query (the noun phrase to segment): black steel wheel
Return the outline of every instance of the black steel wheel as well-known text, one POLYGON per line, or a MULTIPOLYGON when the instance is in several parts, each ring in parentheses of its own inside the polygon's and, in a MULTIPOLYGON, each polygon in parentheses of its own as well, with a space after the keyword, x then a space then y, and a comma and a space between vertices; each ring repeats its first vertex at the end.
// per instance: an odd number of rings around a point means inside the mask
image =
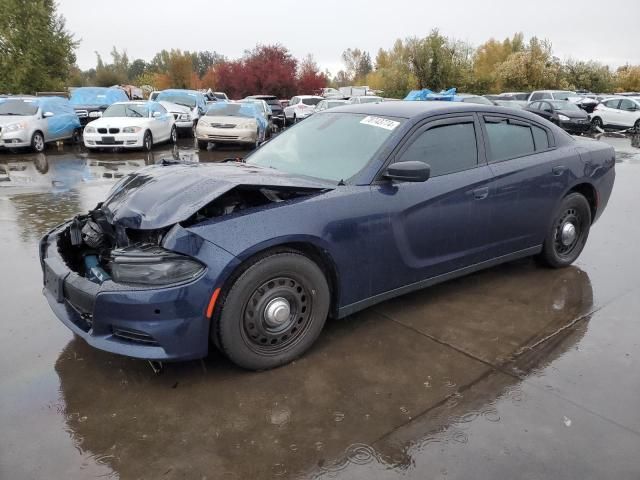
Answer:
POLYGON ((321 268, 306 256, 294 251, 273 252, 258 258, 243 269, 230 288, 221 295, 214 319, 216 328, 211 330, 215 343, 236 365, 253 370, 263 370, 286 364, 301 355, 313 344, 323 327, 329 311, 330 297, 328 283, 321 268))
POLYGON ((590 229, 592 219, 590 205, 584 196, 579 193, 571 193, 563 199, 554 216, 553 222, 545 239, 541 259, 549 266, 556 268, 562 268, 570 265, 578 258, 586 243, 590 229))

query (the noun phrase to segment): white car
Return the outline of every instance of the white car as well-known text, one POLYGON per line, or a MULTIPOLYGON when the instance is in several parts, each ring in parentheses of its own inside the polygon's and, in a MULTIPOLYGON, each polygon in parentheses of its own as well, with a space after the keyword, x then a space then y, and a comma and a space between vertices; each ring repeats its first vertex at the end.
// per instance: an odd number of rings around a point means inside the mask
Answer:
POLYGON ((601 128, 605 127, 621 129, 633 128, 636 132, 640 132, 640 97, 634 97, 618 96, 604 99, 601 103, 596 106, 591 116, 592 126, 601 128))
POLYGON ((195 128, 192 116, 192 110, 185 106, 166 101, 159 101, 160 104, 170 113, 174 116, 175 124, 179 134, 187 134, 195 137, 195 128))
POLYGON ((360 96, 355 96, 350 98, 349 102, 352 104, 379 103, 385 101, 382 97, 370 95, 362 95, 360 96))
POLYGON ((290 101, 288 106, 284 108, 285 122, 287 124, 295 123, 299 120, 306 118, 314 112, 314 108, 320 101, 324 100, 324 97, 311 95, 301 95, 297 96, 294 96, 290 101))
POLYGON ((151 150, 154 144, 169 141, 173 143, 177 142, 177 133, 174 116, 169 113, 160 103, 152 101, 132 101, 115 103, 106 109, 101 118, 91 122, 85 127, 83 136, 85 145, 88 149, 105 148, 141 148, 147 151, 151 150))
POLYGON ((266 139, 267 122, 256 102, 213 102, 196 127, 196 136, 199 149, 206 150, 209 144, 242 144, 256 148, 266 139))
POLYGON ((264 116, 267 123, 267 129, 266 134, 267 138, 271 138, 274 130, 273 119, 273 112, 270 105, 266 101, 262 99, 246 98, 237 102, 242 103, 255 103, 259 110, 264 116))
POLYGON ((328 109, 349 104, 350 103, 348 100, 327 98, 319 102, 315 108, 314 113, 320 112, 328 109))

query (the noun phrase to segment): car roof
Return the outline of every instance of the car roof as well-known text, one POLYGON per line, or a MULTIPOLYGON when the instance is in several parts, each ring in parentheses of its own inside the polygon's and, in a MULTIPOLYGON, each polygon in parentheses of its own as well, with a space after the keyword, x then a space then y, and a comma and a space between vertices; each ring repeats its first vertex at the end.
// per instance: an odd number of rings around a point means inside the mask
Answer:
POLYGON ((324 99, 324 97, 315 95, 294 95, 294 97, 297 97, 302 99, 307 98, 319 98, 324 99))
POLYGON ((387 116, 410 119, 416 117, 421 117, 427 114, 438 114, 474 112, 481 112, 503 114, 508 113, 526 117, 538 121, 539 119, 533 114, 529 114, 521 110, 507 112, 505 107, 491 105, 446 101, 406 101, 399 100, 379 103, 349 104, 331 109, 331 112, 337 112, 387 116))

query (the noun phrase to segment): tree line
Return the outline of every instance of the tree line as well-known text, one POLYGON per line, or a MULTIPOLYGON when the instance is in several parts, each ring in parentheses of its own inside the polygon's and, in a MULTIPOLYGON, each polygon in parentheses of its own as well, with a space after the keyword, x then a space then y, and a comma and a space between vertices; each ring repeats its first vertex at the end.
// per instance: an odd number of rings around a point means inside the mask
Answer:
POLYGON ((424 88, 438 90, 455 87, 460 91, 479 93, 495 93, 503 91, 527 91, 537 89, 583 89, 597 92, 640 91, 640 65, 626 65, 614 70, 598 61, 562 60, 554 55, 551 42, 533 37, 526 40, 521 32, 503 40, 491 39, 476 47, 466 42, 447 37, 434 28, 427 36, 399 39, 388 49, 380 48, 373 59, 369 52, 356 48, 348 48, 342 53, 343 68, 334 76, 322 71, 311 55, 298 60, 282 45, 258 45, 240 58, 230 59, 215 51, 188 52, 177 49, 159 51, 149 62, 143 59, 130 59, 126 51, 120 51, 114 47, 107 61, 96 51, 96 66, 82 71, 76 64, 75 52, 79 43, 66 27, 64 18, 57 13, 54 0, 2 0, 4 12, 0 16, 0 92, 31 93, 38 91, 59 91, 69 87, 93 85, 106 86, 121 84, 147 85, 155 89, 176 88, 209 88, 226 92, 232 99, 255 93, 268 93, 286 98, 299 93, 311 93, 325 86, 367 85, 373 89, 382 90, 387 97, 403 98, 409 90, 424 88))

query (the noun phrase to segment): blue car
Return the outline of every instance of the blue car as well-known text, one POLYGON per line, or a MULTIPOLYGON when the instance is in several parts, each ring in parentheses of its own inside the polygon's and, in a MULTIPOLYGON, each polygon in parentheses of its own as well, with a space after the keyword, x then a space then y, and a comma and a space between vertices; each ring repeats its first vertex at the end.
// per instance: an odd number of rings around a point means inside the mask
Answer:
POLYGON ((391 102, 340 107, 316 114, 263 145, 244 160, 215 164, 174 164, 146 167, 122 179, 98 207, 53 229, 39 243, 46 298, 61 321, 95 348, 142 359, 181 360, 204 357, 213 344, 234 362, 247 369, 267 369, 287 363, 312 347, 328 317, 341 318, 390 298, 501 263, 534 255, 553 268, 566 267, 576 260, 585 245, 591 226, 605 210, 614 182, 615 150, 600 142, 576 140, 551 123, 528 112, 457 102, 391 102))
POLYGON ((101 117, 105 110, 114 103, 126 101, 130 100, 124 90, 118 87, 80 87, 74 89, 69 100, 75 111, 83 128, 89 122, 101 117))

